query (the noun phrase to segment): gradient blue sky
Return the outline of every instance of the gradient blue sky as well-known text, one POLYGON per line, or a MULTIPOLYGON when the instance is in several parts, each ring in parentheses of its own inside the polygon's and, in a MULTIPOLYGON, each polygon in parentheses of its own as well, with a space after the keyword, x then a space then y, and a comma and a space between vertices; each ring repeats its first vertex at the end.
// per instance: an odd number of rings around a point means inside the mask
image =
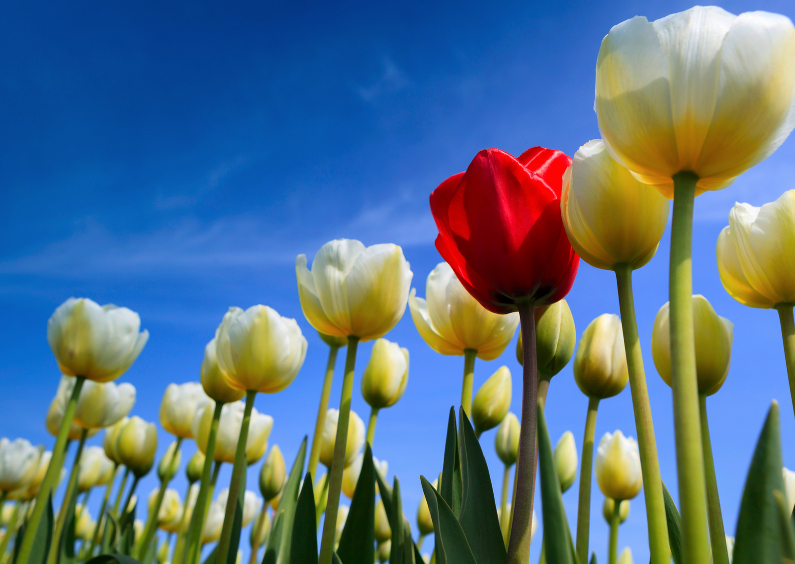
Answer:
MULTIPOLYGON (((295 381, 283 394, 257 397, 256 408, 275 417, 271 444, 279 444, 290 464, 302 436, 312 430, 327 350, 300 313, 293 263, 299 252, 312 256, 326 240, 343 237, 402 245, 422 297, 428 272, 441 260, 432 243, 436 235, 427 196, 445 177, 464 169, 478 150, 495 146, 515 154, 538 144, 573 154, 582 143, 599 136, 593 108, 594 68, 600 42, 611 26, 637 14, 655 19, 691 6, 677 2, 568 2, 355 4, 142 2, 9 3, 0 8, 0 49, 5 63, 0 78, 0 171, 6 220, 0 226, 0 375, 0 426, 3 434, 53 446, 43 419, 60 377, 44 333, 49 315, 68 296, 81 296, 134 308, 152 335, 138 362, 122 378, 138 387, 137 415, 154 422, 167 383, 198 380, 204 347, 228 307, 265 304, 298 321, 310 343, 305 365, 295 381)), ((732 300, 721 287, 715 263, 715 242, 735 199, 761 206, 793 186, 795 141, 789 139, 772 157, 740 178, 727 190, 698 197, 694 233, 694 291, 706 295, 718 312, 736 323, 732 370, 721 392, 708 400, 726 530, 733 535, 743 483, 757 435, 772 398, 781 402, 783 436, 792 438, 795 428, 776 313, 749 309, 732 300)), ((411 350, 410 380, 403 400, 380 415, 374 450, 402 480, 407 515, 413 521, 420 494, 419 474, 432 478, 440 471, 448 407, 459 400, 463 358, 436 355, 420 338, 407 314, 388 337, 411 350)), ((671 392, 655 372, 648 345, 655 313, 667 299, 668 232, 655 259, 636 274, 636 300, 663 477, 676 498, 671 392)), ((569 299, 579 335, 602 312, 618 313, 613 276, 583 264, 569 299)), ((587 401, 574 384, 570 365, 552 381, 547 411, 553 441, 570 428, 580 449, 587 401)), ((629 390, 601 405, 596 436, 617 429, 635 437, 629 390)), ((631 545, 637 562, 648 560, 642 494, 621 530, 619 546, 631 545)), ((514 412, 519 412, 520 371, 512 344, 500 360, 476 364, 476 388, 503 363, 514 372, 514 412)), ((601 517, 602 496, 594 486, 591 546, 605 560, 608 529, 601 517)), ((795 7, 787 1, 721 2, 733 14, 761 8, 795 17, 795 7)), ((489 431, 482 439, 498 492, 502 473, 489 431)), ((563 498, 572 524, 576 518, 577 483, 563 498)), ((361 346, 355 391, 371 348, 361 346)), ((784 439, 784 461, 795 466, 795 449, 784 439)), ((369 409, 356 392, 353 407, 364 418, 369 409)), ((156 482, 150 475, 139 490, 146 495, 156 482)), ((336 379, 331 404, 339 401, 340 378, 336 379)), ((541 539, 537 535, 531 561, 537 561, 541 539)), ((183 496, 186 482, 181 473, 176 486, 183 496)), ((169 442, 161 431, 160 452, 169 442)))

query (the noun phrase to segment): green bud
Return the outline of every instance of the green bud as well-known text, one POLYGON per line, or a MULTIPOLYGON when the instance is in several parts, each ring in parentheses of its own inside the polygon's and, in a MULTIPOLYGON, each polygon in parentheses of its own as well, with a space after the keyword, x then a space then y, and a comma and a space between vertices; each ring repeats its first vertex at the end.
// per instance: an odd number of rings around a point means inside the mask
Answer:
POLYGON ((603 399, 615 396, 625 388, 629 378, 621 322, 618 316, 613 314, 603 314, 590 323, 581 337, 573 365, 575 381, 584 394, 592 398, 603 399))
POLYGON ((495 439, 495 448, 498 456, 507 467, 515 464, 518 455, 520 428, 519 420, 515 414, 508 412, 502 421, 497 432, 495 439))
MULTIPOLYGON (((560 372, 569 362, 574 352, 576 340, 576 332, 573 317, 568 304, 564 298, 551 305, 534 308, 534 316, 536 327, 536 343, 537 367, 540 375, 551 377, 560 372)), ((523 366, 523 342, 520 334, 517 344, 517 360, 523 366)))
MULTIPOLYGON (((612 498, 606 497, 603 504, 603 516, 608 524, 611 522, 614 510, 615 510, 615 502, 612 498)), ((620 502, 619 511, 619 522, 622 523, 627 520, 630 510, 630 500, 624 500, 620 502)))
POLYGON ((186 472, 187 478, 190 484, 193 484, 201 479, 205 462, 205 456, 198 448, 189 461, 186 467, 186 472))
POLYGON ((510 371, 506 366, 502 366, 483 384, 474 397, 472 407, 472 420, 478 435, 499 425, 507 414, 511 404, 512 384, 510 371))
POLYGON ((278 445, 274 445, 271 449, 262 467, 260 474, 260 490, 265 500, 266 504, 276 497, 281 491, 285 481, 286 472, 286 468, 284 459, 278 445))
POLYGON ((391 540, 387 540, 379 543, 377 553, 378 559, 381 564, 389 560, 391 549, 391 540))
POLYGON ((575 481, 578 464, 578 456, 574 437, 571 431, 566 431, 559 440, 554 451, 554 460, 562 493, 567 491, 575 481))
POLYGON ((161 482, 170 481, 175 475, 179 467, 181 460, 181 450, 177 450, 177 442, 173 441, 169 446, 165 454, 161 459, 159 463, 157 473, 161 482))

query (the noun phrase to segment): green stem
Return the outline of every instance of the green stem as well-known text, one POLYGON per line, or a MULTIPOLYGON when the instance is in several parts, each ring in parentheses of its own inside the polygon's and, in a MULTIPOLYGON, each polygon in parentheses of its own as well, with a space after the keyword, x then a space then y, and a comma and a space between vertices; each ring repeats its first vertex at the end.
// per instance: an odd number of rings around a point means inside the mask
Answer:
POLYGON ((465 349, 464 354, 465 359, 462 389, 461 405, 468 418, 471 418, 471 413, 473 389, 474 370, 475 360, 477 356, 477 351, 472 349, 465 349))
POLYGON ((77 376, 73 391, 65 410, 63 419, 49 465, 36 498, 36 502, 33 512, 28 521, 16 561, 19 564, 27 564, 31 553, 41 518, 49 503, 49 498, 55 482, 59 476, 64 456, 69 431, 74 415, 77 403, 85 378, 81 376, 77 376))
MULTIPOLYGON (((12 534, 15 530, 21 506, 24 504, 20 501, 17 501, 9 523, 6 529, 6 533, 0 543, 0 558, 5 554, 12 534)), ((0 503, 0 513, 2 510, 2 504, 7 496, 7 492, 3 492, 2 499, 0 503)))
POLYGON ((134 474, 134 478, 130 489, 126 497, 124 504, 122 508, 122 515, 127 512, 132 498, 142 476, 138 476, 137 474, 134 474))
POLYGON ((262 509, 255 525, 255 532, 252 544, 251 545, 251 552, 249 564, 257 564, 259 547, 260 547, 260 537, 262 533, 262 530, 266 521, 266 515, 267 505, 263 505, 262 509))
POLYGON ((581 460, 577 527, 576 538, 576 553, 580 564, 588 564, 590 516, 592 473, 595 431, 599 402, 600 398, 589 398, 588 411, 587 411, 583 441, 581 460))
MULTIPOLYGON (((201 545, 201 535, 204 522, 204 517, 208 503, 208 496, 210 492, 213 461, 219 423, 224 402, 216 402, 215 408, 205 451, 205 460, 200 483, 200 487, 190 523, 186 544, 187 549, 183 563, 175 562, 173 564, 194 564, 199 560, 201 545)), ((216 468, 220 468, 220 464, 216 464, 216 468)))
POLYGON ((681 172, 674 175, 674 198, 671 243, 670 270, 670 339, 675 438, 683 538, 683 556, 686 563, 708 562, 709 558, 704 471, 699 414, 692 301, 692 262, 691 255, 692 233, 692 222, 697 176, 691 172, 681 172))
POLYGON ((182 513, 173 554, 172 555, 171 562, 175 564, 180 564, 184 549, 185 537, 185 521, 188 510, 191 489, 194 482, 189 482, 185 497, 185 501, 182 508, 182 513))
POLYGON ((106 490, 96 522, 96 526, 88 551, 88 555, 92 555, 96 546, 99 541, 99 536, 102 529, 102 524, 109 500, 111 491, 115 480, 119 465, 117 462, 114 468, 113 476, 106 486, 106 490))
POLYGON ((118 518, 119 514, 119 508, 120 504, 126 485, 129 476, 131 472, 130 467, 125 467, 124 475, 115 499, 113 510, 113 514, 118 518))
POLYGON ((713 456, 707 416, 706 394, 699 393, 701 431, 705 465, 705 478, 707 490, 707 505, 710 539, 714 564, 729 564, 729 557, 725 537, 725 531, 723 522, 713 456))
MULTIPOLYGON (((416 543, 417 549, 419 552, 421 549, 423 544, 426 537, 426 535, 423 535, 421 533, 416 543)), ((416 563, 419 564, 421 563, 416 563)))
POLYGON ((510 472, 511 466, 506 464, 504 470, 501 504, 500 515, 500 524, 503 531, 503 540, 507 546, 508 540, 508 528, 503 525, 509 521, 510 517, 507 513, 507 506, 508 488, 510 477, 510 472))
POLYGON ((777 304, 776 309, 779 314, 787 369, 793 407, 795 411, 795 321, 793 318, 793 304, 787 303, 777 304))
MULTIPOLYGON (((241 477, 246 468, 246 445, 252 410, 257 392, 249 389, 246 394, 246 401, 243 419, 237 446, 229 489, 229 493, 221 536, 218 543, 216 564, 227 564, 230 547, 231 539, 238 499, 241 477)), ((238 547, 233 547, 236 552, 238 547)))
MULTIPOLYGON (((2 514, 2 510, 8 498, 9 492, 7 491, 3 491, 0 495, 0 515, 2 514)), ((1 553, 0 553, 1 556, 3 554, 1 553)))
POLYGON ((523 378, 522 411, 519 446, 516 468, 516 490, 507 560, 507 564, 525 564, 529 558, 536 464, 537 389, 538 385, 534 306, 532 302, 517 303, 521 326, 523 345, 523 378))
POLYGON ((73 498, 78 495, 77 488, 79 472, 79 465, 87 436, 88 430, 83 428, 73 463, 66 492, 63 499, 62 504, 57 516, 49 552, 47 559, 47 564, 55 564, 57 560, 63 540, 62 538, 67 514, 73 498))
POLYGON ((335 346, 330 346, 327 364, 315 428, 310 454, 308 470, 314 480, 316 476, 316 472, 319 460, 322 433, 326 414, 328 409, 328 405, 333 379, 337 355, 339 347, 335 346))
POLYGON ((89 489, 85 491, 84 496, 82 503, 83 506, 86 507, 88 506, 88 503, 92 489, 89 489))
POLYGON ((339 410, 339 414, 332 465, 329 471, 329 492, 320 550, 319 564, 331 564, 334 545, 337 515, 341 488, 350 414, 356 355, 359 338, 351 335, 348 340, 345 369, 339 410))
POLYGON ((175 467, 183 437, 177 437, 176 444, 167 468, 164 478, 161 482, 155 502, 148 515, 145 528, 141 540, 138 544, 136 559, 143 560, 148 548, 152 541, 157 530, 159 522, 159 512, 169 483, 171 478, 176 472, 177 468, 175 467))
POLYGON ((614 511, 610 521, 609 543, 608 564, 616 564, 617 560, 618 538, 620 519, 620 508, 621 500, 614 500, 614 511))
POLYGON ((316 508, 316 524, 319 524, 320 518, 323 514, 327 507, 327 503, 328 501, 327 497, 329 488, 329 480, 327 475, 323 483, 322 490, 318 498, 318 504, 316 508))
MULTIPOLYGON (((615 269, 624 341, 641 465, 644 487, 650 555, 651 564, 668 564, 671 558, 663 493, 655 435, 635 312, 631 265, 617 265, 615 269)), ((587 559, 587 545, 584 554, 587 559)))
POLYGON ((379 410, 378 408, 372 407, 370 416, 368 424, 367 437, 367 442, 372 450, 373 444, 374 436, 379 410))

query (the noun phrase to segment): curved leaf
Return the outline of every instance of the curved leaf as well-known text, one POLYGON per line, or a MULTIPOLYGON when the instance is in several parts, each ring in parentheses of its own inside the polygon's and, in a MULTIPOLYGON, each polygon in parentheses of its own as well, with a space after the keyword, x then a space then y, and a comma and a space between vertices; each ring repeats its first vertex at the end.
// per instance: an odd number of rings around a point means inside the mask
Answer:
POLYGON ((681 517, 673 499, 663 481, 662 487, 663 487, 664 502, 671 553, 675 564, 683 564, 682 549, 682 534, 681 517))
POLYGON ((463 530, 452 510, 443 498, 424 477, 421 477, 422 488, 427 501, 434 526, 436 564, 477 564, 470 548, 463 530))
POLYGON ((461 472, 458 440, 456 426, 455 410, 451 407, 448 420, 448 425, 441 481, 439 485, 439 491, 446 502, 456 516, 460 514, 463 487, 461 472))
POLYGON ((307 436, 305 436, 292 467, 276 513, 283 511, 284 515, 280 535, 280 543, 275 542, 275 528, 272 528, 267 544, 266 557, 271 550, 278 551, 275 561, 276 564, 285 564, 290 562, 290 555, 292 530, 305 459, 307 443, 307 436))
POLYGON ((369 444, 366 444, 361 472, 355 489, 347 519, 341 535, 337 553, 341 561, 345 564, 373 564, 375 557, 375 538, 374 529, 375 507, 375 471, 372 454, 369 444))
POLYGON ((317 525, 315 501, 311 473, 307 472, 298 500, 295 512, 295 516, 291 534, 290 564, 318 564, 317 525))

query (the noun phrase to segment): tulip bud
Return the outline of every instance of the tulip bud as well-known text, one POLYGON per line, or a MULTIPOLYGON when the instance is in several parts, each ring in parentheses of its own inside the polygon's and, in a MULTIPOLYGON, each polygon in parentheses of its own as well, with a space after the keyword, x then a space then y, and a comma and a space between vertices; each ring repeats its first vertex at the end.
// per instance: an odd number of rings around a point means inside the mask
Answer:
MULTIPOLYGON (((78 399, 72 424, 84 429, 99 429, 109 427, 128 415, 136 401, 136 391, 134 386, 128 383, 116 384, 112 382, 104 383, 97 383, 86 379, 84 383, 78 399)), ((76 378, 68 376, 63 376, 60 381, 55 401, 60 404, 60 411, 64 411, 71 397, 76 382, 76 378)))
MULTIPOLYGON (((419 503, 417 517, 418 528, 421 536, 424 536, 434 532, 434 527, 427 500, 423 495, 419 503)), ((434 487, 436 487, 436 481, 434 481, 434 487)))
MULTIPOLYGON (((61 382, 58 392, 56 396, 51 403, 46 416, 46 425, 48 432, 57 438, 61 428, 66 407, 66 402, 62 401, 61 396, 61 389, 64 385, 68 386, 71 379, 73 388, 74 379, 63 376, 61 382)), ((78 425, 73 420, 69 427, 68 440, 79 441, 85 429, 78 425)), ((98 433, 99 429, 95 428, 87 430, 86 438, 89 438, 98 433)), ((68 392, 71 394, 71 387, 68 392)))
POLYGON ((318 330, 318 335, 324 343, 331 347, 335 347, 339 348, 347 346, 348 341, 346 337, 341 337, 333 336, 322 333, 318 330))
MULTIPOLYGON (((699 392, 708 395, 716 393, 723 384, 728 374, 729 369, 733 336, 733 325, 728 319, 718 316, 708 301, 701 295, 692 295, 693 313, 693 326, 695 338, 696 372, 699 392)), ((662 379, 671 387, 670 323, 669 318, 669 302, 660 308, 655 319, 652 335, 652 354, 655 365, 662 379)))
POLYGON ((582 392, 591 398, 604 399, 614 396, 621 392, 628 382, 628 371, 621 322, 617 315, 603 314, 591 322, 581 337, 573 366, 575 380, 582 392))
MULTIPOLYGON (((364 458, 364 453, 360 452, 355 457, 351 464, 344 469, 343 473, 342 490, 345 495, 352 499, 361 471, 364 458)), ((386 481, 388 465, 387 461, 380 461, 374 456, 373 461, 376 472, 386 481)), ((376 482, 376 493, 378 493, 378 485, 376 482)))
POLYGON ((735 541, 734 537, 733 537, 726 535, 726 541, 730 564, 731 564, 733 556, 734 547, 735 541))
POLYGON ((387 515, 384 506, 383 501, 379 499, 375 509, 375 538, 378 543, 382 543, 390 539, 391 539, 391 529, 387 515))
POLYGON ((506 366, 502 366, 483 384, 474 397, 472 405, 472 420, 478 435, 499 425, 505 417, 509 410, 511 401, 512 383, 510 371, 506 366))
POLYGON ((377 556, 380 563, 383 563, 389 560, 391 549, 391 539, 386 540, 386 541, 379 543, 377 550, 377 556))
POLYGON ((402 396, 407 386, 409 362, 409 354, 407 348, 401 348, 396 344, 381 338, 376 340, 372 348, 371 356, 362 377, 362 395, 369 405, 376 409, 386 408, 395 404, 402 396))
MULTIPOLYGON (((333 459, 334 447, 336 438, 339 413, 336 409, 330 408, 327 412, 325 417, 323 430, 321 438, 320 461, 329 469, 333 459)), ((348 428, 348 433, 345 453, 344 466, 347 467, 353 462, 356 456, 363 447, 365 440, 365 429, 363 421, 355 412, 351 410, 348 428)))
MULTIPOLYGON (((232 389, 228 384, 225 376, 218 363, 217 354, 216 338, 213 338, 206 346, 200 374, 203 389, 208 396, 216 402, 230 403, 238 401, 245 396, 245 390, 232 389)), ((218 330, 216 330, 216 337, 218 333, 218 330)))
POLYGON ((190 484, 193 484, 200 480, 202 475, 205 462, 205 456, 198 448, 189 461, 186 467, 186 475, 190 484))
POLYGON ((115 471, 115 464, 107 458, 102 447, 94 446, 88 446, 83 451, 79 463, 77 488, 78 486, 78 492, 84 492, 101 485, 107 484, 113 476, 115 471))
POLYGON ((115 463, 117 464, 121 464, 116 447, 119 432, 125 427, 129 420, 129 417, 124 417, 114 425, 105 429, 105 432, 103 442, 103 448, 107 457, 115 463))
POLYGON ((81 504, 78 504, 75 508, 75 536, 84 541, 93 538, 96 525, 96 522, 91 517, 88 509, 81 504))
POLYGON ((209 403, 210 399, 205 393, 201 384, 194 382, 189 382, 181 385, 169 384, 163 397, 160 409, 160 422, 164 429, 175 436, 187 439, 192 439, 192 425, 199 406, 209 403))
MULTIPOLYGON (((534 308, 534 317, 536 325, 536 343, 537 365, 539 375, 551 377, 560 372, 569 362, 574 352, 576 341, 576 332, 573 317, 569 306, 564 298, 550 305, 534 308)), ((521 332, 517 344, 517 360, 523 366, 523 342, 521 332)))
POLYGON ((506 466, 510 466, 515 463, 518 455, 520 428, 520 424, 518 418, 512 412, 508 412, 500 425, 495 438, 495 448, 498 456, 506 466))
POLYGON ((137 477, 142 477, 150 471, 153 465, 157 446, 157 434, 155 424, 146 422, 137 416, 133 416, 118 432, 115 449, 121 463, 128 467, 137 477))
MULTIPOLYGON (((181 500, 179 495, 174 489, 166 488, 164 496, 157 517, 158 524, 173 520, 179 512, 181 508, 181 500)), ((156 488, 150 492, 148 499, 148 509, 151 514, 155 510, 154 506, 160 489, 156 488)))
POLYGON ((635 564, 633 559, 632 554, 630 547, 625 547, 620 554, 618 558, 617 564, 635 564))
POLYGON ((270 506, 275 513, 278 510, 282 497, 284 490, 284 489, 281 490, 277 496, 270 501, 270 506))
POLYGON ((161 543, 157 550, 156 557, 158 564, 164 564, 168 561, 170 545, 168 541, 166 541, 161 543))
POLYGON ((204 526, 202 530, 201 543, 206 544, 218 541, 221 534, 225 516, 226 498, 222 504, 220 498, 210 503, 208 508, 204 526))
POLYGON ((560 486, 562 492, 567 491, 575 481, 578 464, 578 456, 576 447, 574 437, 571 431, 566 431, 561 437, 556 446, 554 452, 554 459, 560 486))
POLYGON ((165 454, 160 460, 157 471, 159 479, 163 482, 168 482, 174 477, 179 467, 181 460, 181 450, 177 450, 177 442, 173 441, 169 446, 165 454))
POLYGON ((262 467, 260 474, 260 490, 265 501, 267 503, 278 495, 281 491, 285 481, 286 473, 286 468, 284 459, 278 445, 274 445, 271 449, 262 467))
POLYGON ((639 453, 637 444, 634 439, 625 437, 619 430, 614 434, 606 433, 600 441, 595 458, 595 472, 598 483, 603 494, 615 500, 626 500, 634 498, 639 492, 642 486, 642 477, 639 453))
POLYGON ((262 546, 268 538, 272 525, 271 519, 267 511, 267 507, 265 505, 256 517, 253 525, 250 530, 250 545, 252 548, 256 545, 258 547, 262 546), (257 532, 259 532, 259 539, 256 538, 257 532), (260 521, 264 518, 264 522, 260 521))
MULTIPOLYGON (((145 526, 142 520, 136 519, 133 523, 134 534, 134 538, 141 538, 144 531, 145 526)), ((131 499, 131 506, 134 506, 134 504, 131 499)), ((133 496, 134 499, 137 496, 133 496)))
MULTIPOLYGON (((219 422, 215 449, 213 457, 214 461, 233 464, 245 409, 244 402, 237 401, 223 405, 219 422)), ((260 412, 254 407, 251 413, 249 430, 246 443, 246 460, 249 465, 255 463, 263 456, 267 446, 267 441, 273 425, 273 418, 260 412)), ((215 409, 215 405, 211 402, 200 407, 193 424, 193 434, 198 448, 205 454, 215 409)))
MULTIPOLYGON (((615 509, 615 502, 612 498, 606 497, 603 504, 603 516, 607 523, 609 524, 612 520, 615 509)), ((622 523, 628 518, 630 511, 630 500, 621 500, 619 507, 619 522, 622 523)))
POLYGON ((25 439, 17 439, 10 441, 3 437, 0 441, 0 491, 9 492, 27 486, 36 475, 38 470, 40 458, 44 447, 35 447, 25 439))
POLYGON ((328 474, 324 473, 317 480, 313 485, 313 489, 315 506, 320 514, 326 510, 328 495, 328 474))
POLYGON ((795 473, 785 467, 783 469, 783 475, 786 499, 788 506, 788 514, 791 515, 795 506, 795 473))
POLYGON ((340 505, 338 510, 335 531, 335 549, 338 544, 346 522, 349 511, 349 507, 344 505, 340 505))

